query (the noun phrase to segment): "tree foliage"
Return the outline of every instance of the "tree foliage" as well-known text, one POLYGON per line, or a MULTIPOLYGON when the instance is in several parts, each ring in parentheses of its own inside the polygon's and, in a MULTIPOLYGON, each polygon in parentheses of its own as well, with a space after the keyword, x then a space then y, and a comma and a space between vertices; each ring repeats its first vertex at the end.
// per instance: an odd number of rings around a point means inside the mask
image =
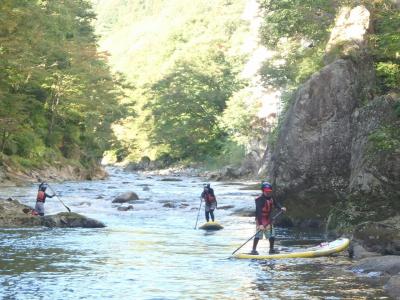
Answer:
POLYGON ((96 38, 92 24, 95 15, 88 1, 24 0, 2 0, 0 4, 0 85, 0 152, 9 155, 15 155, 25 158, 38 161, 45 159, 50 160, 63 157, 73 159, 85 164, 98 161, 112 140, 110 125, 122 112, 118 101, 124 94, 123 81, 113 77, 107 65, 105 55, 97 51, 96 38))
POLYGON ((239 86, 231 65, 225 58, 222 52, 212 53, 203 59, 199 58, 197 60, 177 62, 168 74, 151 86, 152 100, 149 105, 151 108, 154 125, 152 132, 152 139, 155 144, 166 145, 170 154, 177 158, 187 158, 200 159, 208 155, 216 155, 219 151, 225 132, 220 128, 217 117, 222 114, 226 105, 226 101, 239 86))
POLYGON ((157 0, 153 1, 125 0, 100 1, 93 0, 98 14, 97 27, 102 35, 101 46, 111 52, 111 61, 114 67, 125 74, 133 83, 136 88, 132 96, 135 100, 136 117, 128 116, 115 127, 120 143, 116 153, 126 155, 127 160, 139 160, 143 155, 155 159, 168 155, 175 159, 198 160, 220 153, 226 134, 219 124, 218 117, 224 109, 229 98, 242 84, 238 78, 238 71, 243 63, 243 57, 236 53, 248 26, 240 17, 244 9, 244 1, 232 1, 220 0, 212 1, 200 0, 192 2, 177 0, 157 0))

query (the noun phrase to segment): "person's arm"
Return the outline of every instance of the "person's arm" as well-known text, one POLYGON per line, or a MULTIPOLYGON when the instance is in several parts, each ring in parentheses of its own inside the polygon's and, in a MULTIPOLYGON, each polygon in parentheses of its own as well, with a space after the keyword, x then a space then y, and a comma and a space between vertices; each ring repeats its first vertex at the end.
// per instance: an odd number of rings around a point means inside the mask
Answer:
POLYGON ((55 195, 56 194, 50 195, 46 193, 45 192, 45 196, 51 198, 53 198, 55 195))
POLYGON ((286 207, 284 207, 274 198, 273 197, 273 202, 274 206, 278 208, 279 210, 286 211, 286 207))

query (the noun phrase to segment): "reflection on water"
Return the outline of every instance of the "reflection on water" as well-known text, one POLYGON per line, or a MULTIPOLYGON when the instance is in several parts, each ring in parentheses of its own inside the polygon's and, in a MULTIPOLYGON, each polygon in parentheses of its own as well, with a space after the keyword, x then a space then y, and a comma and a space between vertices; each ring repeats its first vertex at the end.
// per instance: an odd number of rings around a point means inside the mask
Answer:
MULTIPOLYGON (((345 256, 311 259, 294 259, 270 261, 239 260, 230 258, 230 254, 254 233, 254 219, 230 215, 233 210, 241 208, 253 208, 255 191, 236 193, 242 185, 213 184, 220 205, 234 205, 232 209, 216 210, 216 219, 224 225, 224 230, 211 232, 193 229, 196 219, 202 185, 201 179, 185 178, 179 182, 160 181, 158 177, 149 178, 143 175, 125 173, 118 170, 111 170, 112 177, 104 181, 82 182, 70 182, 52 185, 72 211, 84 214, 106 223, 107 227, 100 229, 0 229, 0 294, 3 299, 252 299, 367 299, 387 299, 380 289, 364 285, 352 273, 341 270, 352 263, 345 256), (125 191, 135 191, 144 202, 133 204, 134 211, 121 212, 110 202, 114 197, 125 191), (188 203, 188 207, 174 208, 163 207, 163 201, 170 201, 177 204, 188 203), (142 190, 144 185, 149 186, 150 190, 142 190)), ((325 238, 318 232, 297 232, 285 229, 277 229, 279 245, 294 248, 319 242, 325 238)), ((0 198, 19 195, 18 199, 29 205, 34 205, 36 186, 0 189, 0 198)), ((45 203, 48 213, 63 211, 63 206, 54 199, 45 203)), ((260 241, 259 252, 268 251, 267 241, 260 241)), ((250 242, 239 251, 250 251, 250 242)), ((199 224, 204 222, 202 212, 199 224)))

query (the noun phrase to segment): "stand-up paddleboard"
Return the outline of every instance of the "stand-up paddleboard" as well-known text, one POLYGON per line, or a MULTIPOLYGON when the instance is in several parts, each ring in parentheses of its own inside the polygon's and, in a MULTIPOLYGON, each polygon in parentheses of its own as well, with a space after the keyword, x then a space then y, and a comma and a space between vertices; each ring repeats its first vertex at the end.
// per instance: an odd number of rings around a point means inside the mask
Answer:
POLYGON ((199 227, 199 229, 208 230, 218 230, 223 229, 223 226, 216 222, 208 222, 206 223, 205 223, 199 227))
POLYGON ((302 249, 298 249, 291 251, 286 251, 275 254, 261 255, 254 255, 246 253, 239 253, 234 255, 235 258, 244 259, 258 259, 262 260, 273 259, 296 258, 310 258, 314 257, 327 256, 336 253, 340 252, 348 248, 350 240, 346 238, 341 238, 331 242, 322 243, 316 246, 311 247, 302 249))

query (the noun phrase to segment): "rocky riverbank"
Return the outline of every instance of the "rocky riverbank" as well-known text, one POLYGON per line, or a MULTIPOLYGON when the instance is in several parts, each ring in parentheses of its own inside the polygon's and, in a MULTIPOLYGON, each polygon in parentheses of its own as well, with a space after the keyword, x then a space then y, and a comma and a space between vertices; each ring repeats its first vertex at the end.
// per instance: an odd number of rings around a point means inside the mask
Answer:
POLYGON ((58 162, 54 162, 53 164, 46 164, 38 168, 25 168, 19 165, 17 165, 8 160, 0 158, 0 186, 18 186, 25 185, 28 183, 38 182, 39 180, 52 181, 81 180, 88 180, 103 179, 109 175, 107 173, 101 165, 85 168, 81 166, 58 162))

